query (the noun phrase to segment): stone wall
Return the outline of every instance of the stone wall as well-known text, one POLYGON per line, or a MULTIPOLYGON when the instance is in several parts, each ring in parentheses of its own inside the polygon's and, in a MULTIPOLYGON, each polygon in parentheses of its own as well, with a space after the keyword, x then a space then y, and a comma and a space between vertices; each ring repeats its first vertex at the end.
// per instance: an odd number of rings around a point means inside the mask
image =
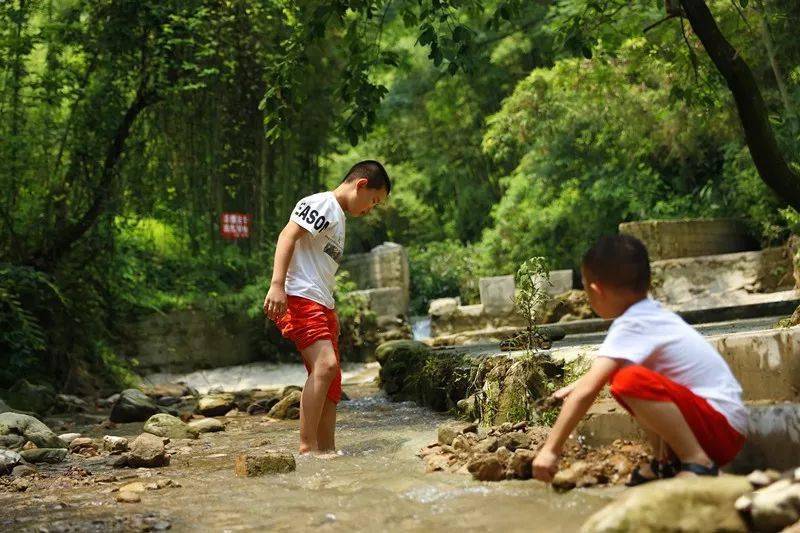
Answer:
POLYGON ((401 302, 404 309, 408 308, 410 285, 410 275, 407 252, 401 245, 395 243, 387 242, 372 249, 369 253, 349 255, 342 261, 341 268, 349 273, 352 279, 361 290, 397 287, 401 289, 401 302))
POLYGON ((689 219, 687 220, 651 220, 625 223, 619 224, 619 232, 637 237, 647 246, 651 261, 683 257, 694 257, 754 250, 758 248, 757 244, 747 233, 746 229, 740 222, 730 219, 689 219))
POLYGON ((777 247, 758 251, 656 261, 651 264, 653 280, 651 295, 675 310, 687 310, 728 306, 748 303, 754 293, 770 293, 792 289, 794 285, 792 257, 787 247, 777 247))
POLYGON ((188 372, 194 370, 244 364, 268 358, 277 359, 280 352, 289 355, 293 353, 293 347, 283 341, 271 322, 260 319, 251 319, 244 312, 237 316, 218 318, 200 310, 181 310, 162 314, 154 314, 126 327, 124 341, 118 348, 121 354, 138 361, 137 372, 142 374, 154 372, 188 372))

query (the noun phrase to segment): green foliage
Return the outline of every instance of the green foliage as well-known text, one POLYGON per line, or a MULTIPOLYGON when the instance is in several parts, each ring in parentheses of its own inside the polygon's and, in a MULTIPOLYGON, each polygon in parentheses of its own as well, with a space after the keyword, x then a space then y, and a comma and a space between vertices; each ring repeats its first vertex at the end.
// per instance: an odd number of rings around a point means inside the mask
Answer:
POLYGON ((514 297, 514 304, 515 310, 522 318, 526 324, 527 344, 526 349, 531 350, 536 346, 535 334, 537 330, 538 314, 549 298, 550 278, 550 265, 545 257, 533 257, 523 262, 515 274, 515 281, 516 293, 514 297))
POLYGON ((409 248, 409 263, 411 282, 411 301, 410 306, 412 314, 426 314, 428 301, 435 298, 460 296, 464 304, 477 302, 479 297, 478 278, 482 275, 481 254, 479 247, 471 245, 465 245, 456 241, 440 241, 409 248))

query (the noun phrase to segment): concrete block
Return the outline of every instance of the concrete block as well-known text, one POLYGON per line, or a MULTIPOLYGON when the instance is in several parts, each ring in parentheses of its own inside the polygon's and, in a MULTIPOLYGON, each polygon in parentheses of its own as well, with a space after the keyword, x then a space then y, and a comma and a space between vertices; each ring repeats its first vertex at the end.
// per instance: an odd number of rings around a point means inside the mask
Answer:
POLYGON ((664 259, 723 254, 757 249, 757 243, 748 235, 745 227, 738 221, 731 219, 686 219, 684 220, 652 220, 624 223, 620 224, 619 231, 637 237, 647 246, 651 261, 664 259))
POLYGON ((573 272, 570 268, 566 270, 558 270, 550 272, 550 282, 551 286, 548 292, 553 296, 565 293, 573 288, 573 272))
POLYGON ((454 314, 457 310, 461 303, 459 296, 452 298, 442 298, 431 300, 429 304, 428 314, 433 317, 448 317, 454 314))
POLYGON ((510 313, 514 308, 514 303, 515 285, 514 276, 498 276, 494 277, 485 277, 479 279, 480 300, 486 314, 493 315, 504 315, 510 313))
POLYGON ((401 287, 387 287, 354 291, 351 294, 359 295, 365 299, 368 308, 378 317, 391 317, 404 316, 407 310, 407 306, 403 296, 403 291, 401 287))
MULTIPOLYGON (((387 242, 372 249, 369 253, 361 254, 352 254, 344 258, 341 265, 342 270, 347 270, 359 289, 375 289, 393 287, 399 287, 402 292, 402 303, 407 308, 409 300, 410 282, 410 274, 406 250, 399 244, 387 242)), ((402 314, 406 314, 405 308, 402 314)))

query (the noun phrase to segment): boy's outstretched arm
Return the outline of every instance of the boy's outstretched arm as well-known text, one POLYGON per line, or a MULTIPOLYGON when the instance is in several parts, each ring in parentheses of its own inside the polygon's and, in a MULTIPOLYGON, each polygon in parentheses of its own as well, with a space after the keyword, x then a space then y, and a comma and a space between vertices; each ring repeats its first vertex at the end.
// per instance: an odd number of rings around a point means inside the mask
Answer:
POLYGON ((263 305, 263 311, 271 320, 277 320, 286 312, 287 304, 287 297, 285 291, 285 284, 286 276, 294 251, 297 240, 309 232, 291 220, 280 233, 276 246, 271 283, 263 305))
POLYGON ((589 371, 575 383, 556 392, 553 396, 565 398, 561 411, 544 445, 537 455, 533 463, 534 477, 542 481, 551 482, 558 469, 558 459, 566 440, 586 413, 603 387, 621 364, 618 360, 605 357, 597 357, 593 363, 589 371))

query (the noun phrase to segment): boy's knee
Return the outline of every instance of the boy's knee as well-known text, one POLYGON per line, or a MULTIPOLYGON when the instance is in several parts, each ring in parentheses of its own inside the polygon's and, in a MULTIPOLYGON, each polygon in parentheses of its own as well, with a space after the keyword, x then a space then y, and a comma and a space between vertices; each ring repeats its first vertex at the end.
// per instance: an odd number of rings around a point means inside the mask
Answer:
POLYGON ((339 370, 339 366, 334 356, 329 357, 323 357, 319 358, 314 366, 313 371, 317 373, 321 377, 327 379, 331 379, 335 378, 339 370))

